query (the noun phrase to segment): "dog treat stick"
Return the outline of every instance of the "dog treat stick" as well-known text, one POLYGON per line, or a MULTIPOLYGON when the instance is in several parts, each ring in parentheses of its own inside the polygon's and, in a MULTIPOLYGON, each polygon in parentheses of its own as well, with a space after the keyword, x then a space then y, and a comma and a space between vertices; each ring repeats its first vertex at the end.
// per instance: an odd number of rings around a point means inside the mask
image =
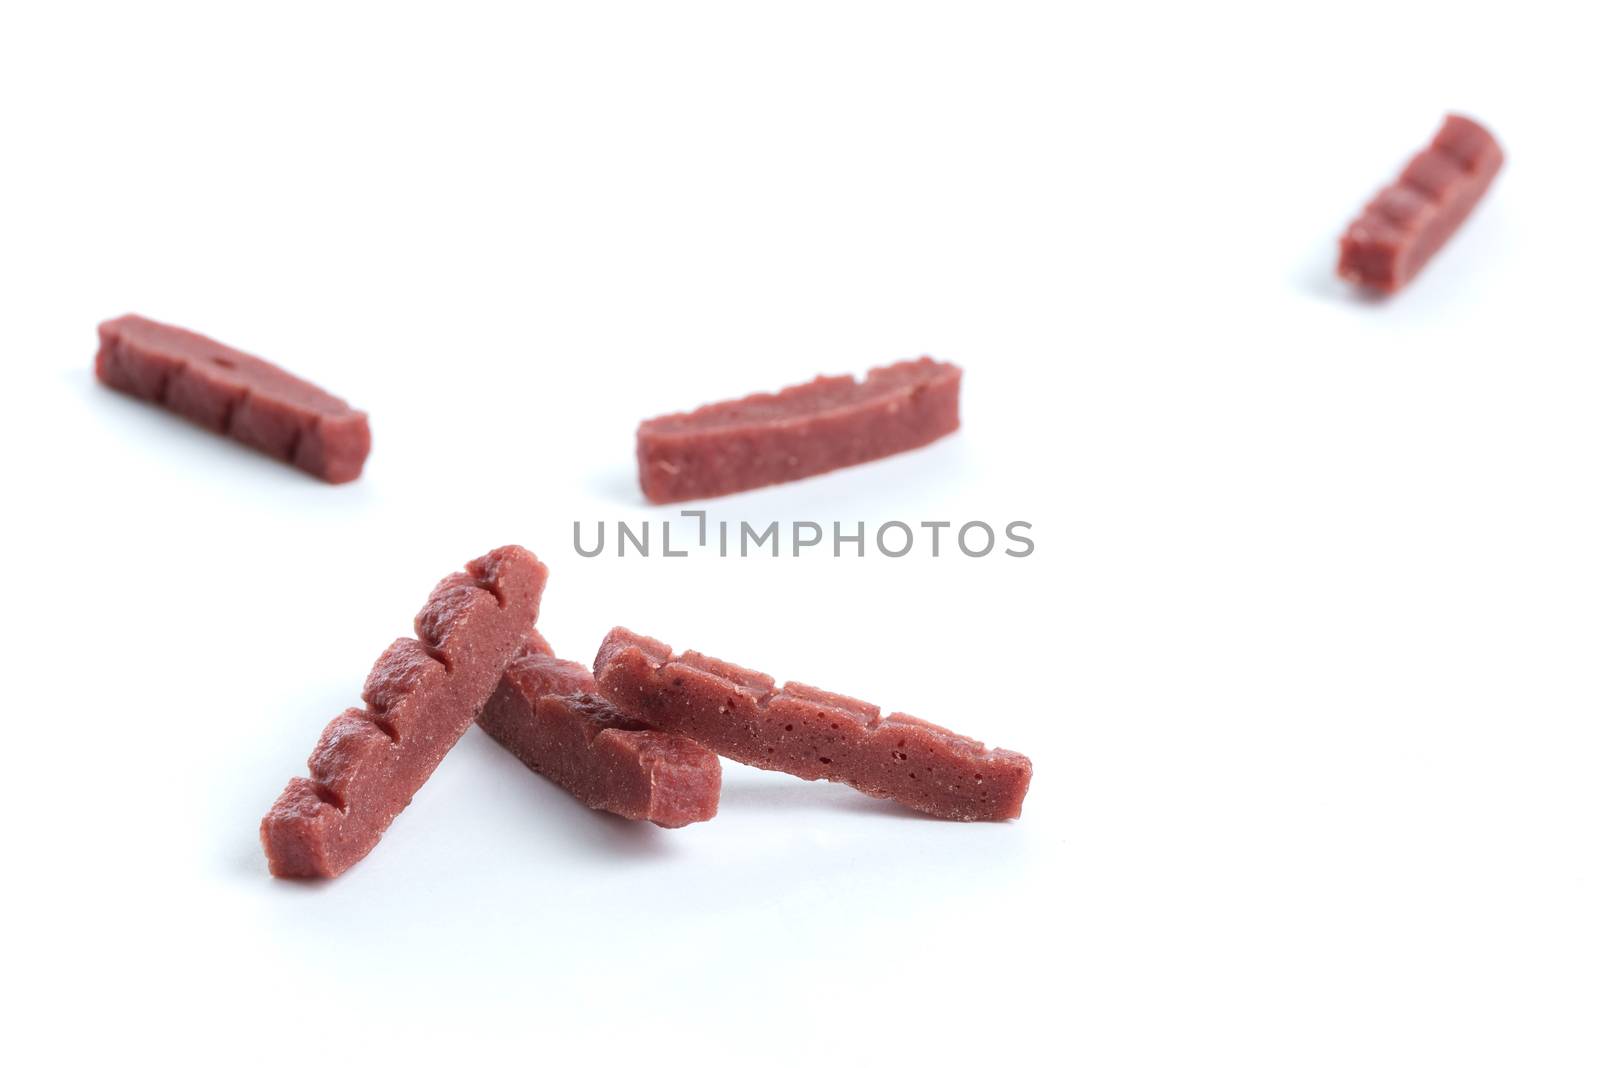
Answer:
POLYGON ((713 497, 808 477, 926 445, 959 428, 960 368, 925 357, 872 370, 860 383, 850 376, 825 377, 772 394, 758 394, 702 407, 691 413, 662 416, 642 422, 637 433, 637 454, 641 489, 650 501, 660 503, 713 497))
POLYGON ((1396 182, 1381 190, 1348 229, 1341 240, 1338 274, 1347 280, 1381 292, 1396 292, 1415 276, 1465 220, 1491 184, 1503 163, 1503 152, 1490 133, 1471 119, 1449 114, 1430 145, 1411 160, 1396 182))
POLYGON ((732 759, 761 768, 845 783, 873 796, 890 799, 931 815, 954 820, 1002 820, 1018 816, 1031 778, 1031 762, 1019 753, 993 748, 916 718, 898 714, 882 717, 877 706, 796 683, 777 688, 769 676, 690 651, 674 657, 668 645, 617 627, 609 633, 598 652, 594 671, 600 693, 622 710, 658 729, 683 734, 732 759))
POLYGON ((507 666, 532 634, 548 570, 527 549, 509 545, 483 556, 438 584, 414 622, 417 639, 399 638, 377 659, 363 689, 366 708, 349 710, 329 723, 308 762, 310 778, 293 778, 261 823, 261 840, 273 875, 284 877, 336 876, 366 855, 468 727, 494 691, 507 666))
POLYGON ((633 820, 647 820, 671 829, 713 817, 717 811, 721 778, 720 762, 712 751, 686 737, 649 729, 647 724, 625 715, 597 693, 593 676, 584 665, 554 658, 540 637, 508 667, 496 691, 476 719, 486 732, 531 769, 542 774, 590 807, 633 820))
POLYGON ((213 431, 232 438, 335 484, 358 478, 371 445, 367 417, 342 400, 268 362, 189 331, 131 315, 101 323, 95 369, 97 377, 108 387, 150 401, 213 431))

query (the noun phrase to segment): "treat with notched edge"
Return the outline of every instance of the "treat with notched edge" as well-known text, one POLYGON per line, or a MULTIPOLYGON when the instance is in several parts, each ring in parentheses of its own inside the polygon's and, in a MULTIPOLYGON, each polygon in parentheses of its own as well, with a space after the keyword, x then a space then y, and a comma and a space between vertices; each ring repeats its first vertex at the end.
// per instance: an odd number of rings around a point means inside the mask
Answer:
POLYGON ((1393 293, 1410 281, 1457 230, 1487 190, 1502 165, 1505 156, 1492 135, 1478 123, 1458 115, 1449 115, 1429 146, 1413 158, 1395 182, 1378 192, 1341 238, 1338 274, 1347 280, 1380 292, 1393 293))
POLYGON ((658 731, 623 713, 598 694, 592 674, 584 665, 555 658, 538 635, 507 669, 495 693, 476 718, 481 728, 530 768, 565 789, 585 805, 632 820, 646 820, 669 829, 712 818, 717 812, 721 780, 720 762, 713 752, 687 737, 658 731))
POLYGON ((941 818, 957 820, 1001 820, 1018 817, 1031 777, 1031 762, 1020 753, 984 747, 981 743, 913 717, 897 714, 883 717, 875 705, 792 682, 777 689, 772 677, 690 651, 675 657, 669 645, 618 627, 609 632, 598 653, 593 670, 600 692, 621 710, 658 729, 682 734, 733 760, 810 779, 829 779, 941 818))
POLYGON ((358 478, 371 447, 366 414, 352 408, 346 402, 268 362, 187 330, 128 314, 99 325, 100 346, 95 359, 95 374, 106 386, 152 402, 213 431, 236 440, 335 484, 358 478))
POLYGON ((809 477, 927 445, 959 428, 960 368, 924 357, 871 370, 861 382, 850 376, 823 377, 777 392, 707 405, 689 413, 663 416, 642 422, 637 433, 637 456, 642 493, 652 502, 665 503, 714 497, 809 477))
POLYGON ((309 778, 293 778, 261 823, 260 836, 272 874, 281 877, 335 877, 367 854, 474 720, 512 660, 533 634, 548 569, 521 546, 506 546, 473 561, 438 584, 415 619, 416 639, 399 638, 378 658, 362 691, 366 708, 349 710, 329 723, 308 762, 309 778))

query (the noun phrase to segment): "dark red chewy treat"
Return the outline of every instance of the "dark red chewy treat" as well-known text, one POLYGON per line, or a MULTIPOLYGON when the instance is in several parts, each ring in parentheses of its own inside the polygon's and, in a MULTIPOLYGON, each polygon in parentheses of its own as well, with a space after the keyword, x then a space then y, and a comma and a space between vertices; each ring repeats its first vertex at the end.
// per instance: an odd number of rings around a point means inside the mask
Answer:
POLYGON ((96 375, 105 385, 162 406, 200 425, 262 451, 334 484, 357 479, 371 447, 367 416, 340 399, 270 363, 190 331, 130 315, 100 324, 100 344, 95 363, 96 375))
POLYGON ((897 714, 882 717, 875 705, 796 683, 776 688, 772 677, 690 651, 674 657, 668 645, 618 627, 609 632, 598 653, 594 671, 600 692, 621 710, 661 730, 682 734, 729 758, 764 769, 845 783, 872 796, 890 799, 930 815, 953 820, 1001 820, 1018 817, 1031 777, 1031 762, 1020 753, 984 747, 981 743, 914 717, 897 714))
POLYGON ((924 357, 871 370, 862 382, 848 376, 823 377, 777 392, 707 405, 689 413, 663 416, 645 421, 637 430, 637 453, 641 488, 650 502, 663 503, 713 497, 809 477, 927 445, 959 428, 960 368, 924 357))
POLYGON ((1492 183, 1504 160, 1503 151, 1486 129, 1466 117, 1449 114, 1430 145, 1411 160, 1396 182, 1379 191, 1341 238, 1338 274, 1349 281, 1382 292, 1394 293, 1411 280, 1462 224, 1492 183))
POLYGON ((260 835, 272 874, 281 877, 335 877, 367 854, 464 732, 495 689, 504 669, 532 635, 547 574, 545 566, 520 546, 506 546, 481 557, 440 582, 415 620, 417 639, 399 638, 377 659, 362 691, 366 708, 349 710, 329 723, 308 761, 310 777, 293 779, 262 821, 260 835))
POLYGON ((624 714, 597 693, 594 678, 585 665, 553 658, 541 637, 508 667, 497 690, 476 718, 480 727, 526 765, 556 783, 590 807, 633 820, 647 820, 669 829, 712 818, 717 812, 722 771, 716 754, 691 739, 650 729, 648 725, 624 714))

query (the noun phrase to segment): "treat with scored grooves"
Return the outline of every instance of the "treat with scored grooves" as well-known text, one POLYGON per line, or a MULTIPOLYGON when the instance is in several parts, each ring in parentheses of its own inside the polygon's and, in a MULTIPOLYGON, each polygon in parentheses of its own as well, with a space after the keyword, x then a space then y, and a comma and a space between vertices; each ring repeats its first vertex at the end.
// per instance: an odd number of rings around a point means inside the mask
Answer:
POLYGON ((272 874, 281 877, 335 877, 367 854, 464 732, 495 689, 508 664, 532 634, 548 570, 527 549, 509 545, 481 557, 439 583, 415 620, 416 639, 399 638, 378 658, 362 690, 366 708, 349 710, 329 723, 308 762, 310 777, 292 779, 261 823, 260 835, 272 874))
POLYGON ((370 449, 370 435, 366 414, 351 408, 346 402, 268 362, 187 330, 131 315, 101 323, 94 371, 105 385, 156 404, 205 427, 296 466, 330 483, 344 483, 358 478, 370 449))
POLYGON ((640 486, 650 502, 663 503, 713 497, 809 477, 926 445, 959 428, 960 368, 924 357, 871 370, 861 382, 850 376, 824 377, 771 394, 758 394, 705 406, 691 413, 662 416, 642 422, 636 435, 640 486))
POLYGON ((792 682, 777 689, 772 677, 690 651, 675 657, 669 645, 618 627, 605 637, 593 667, 599 691, 621 710, 661 730, 683 734, 732 759, 761 768, 845 783, 869 795, 890 799, 930 815, 953 820, 1003 820, 1018 816, 1031 778, 1031 762, 1020 753, 984 747, 981 743, 911 716, 893 714, 883 718, 875 705, 792 682))
POLYGON ((1393 293, 1410 281, 1460 226, 1484 194, 1503 164, 1503 152, 1491 134, 1478 123, 1458 115, 1448 115, 1431 144, 1411 160, 1396 182, 1381 190, 1341 237, 1338 275, 1350 281, 1380 292, 1393 293))
POLYGON ((509 665, 496 691, 478 715, 477 724, 526 765, 562 787, 586 805, 632 820, 646 820, 669 829, 712 818, 717 812, 722 771, 716 754, 689 738, 650 729, 647 724, 624 714, 597 693, 592 673, 584 665, 555 658, 541 636, 536 635, 526 650, 509 665))

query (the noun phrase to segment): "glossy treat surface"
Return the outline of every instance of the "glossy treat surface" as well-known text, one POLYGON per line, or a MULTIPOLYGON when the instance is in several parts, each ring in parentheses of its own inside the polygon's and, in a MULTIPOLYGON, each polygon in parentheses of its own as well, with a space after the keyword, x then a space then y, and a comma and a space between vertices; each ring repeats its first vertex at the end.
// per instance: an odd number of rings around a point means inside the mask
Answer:
POLYGON ((106 386, 157 404, 200 425, 294 465, 328 482, 343 483, 358 478, 371 447, 367 416, 340 399, 270 363, 184 329, 129 315, 99 325, 100 346, 95 359, 95 374, 106 386))
POLYGON ((872 796, 890 799, 930 815, 952 820, 1002 820, 1018 817, 1031 777, 1031 762, 1020 753, 984 747, 981 743, 914 717, 898 714, 882 717, 878 706, 793 682, 777 689, 769 676, 690 651, 675 657, 668 645, 618 627, 604 639, 593 669, 600 693, 625 712, 657 728, 690 737, 722 755, 756 767, 845 783, 872 796))
POLYGON ((1491 134, 1476 122, 1458 115, 1448 115, 1430 145, 1412 159, 1395 182, 1379 191, 1341 238, 1338 274, 1347 280, 1378 292, 1393 293, 1410 281, 1457 230, 1487 190, 1504 161, 1503 152, 1491 134))
POLYGON ((587 806, 633 820, 646 820, 671 829, 712 818, 716 814, 721 784, 720 762, 713 752, 689 738, 650 729, 649 725, 622 713, 597 693, 594 678, 585 665, 554 658, 541 638, 508 667, 496 691, 477 718, 480 727, 526 765, 562 787, 587 806))
POLYGON ((663 416, 643 422, 636 433, 640 486, 650 502, 663 503, 713 497, 808 477, 927 445, 959 428, 960 368, 924 357, 871 370, 861 382, 849 376, 824 377, 771 394, 760 394, 705 406, 690 413, 663 416))
POLYGON ((260 836, 272 874, 281 877, 333 877, 366 855, 473 721, 496 687, 507 666, 532 635, 547 574, 545 566, 519 545, 496 549, 438 584, 415 619, 416 638, 399 638, 377 659, 363 689, 364 708, 349 710, 330 722, 308 760, 309 778, 293 778, 261 823, 260 836))

